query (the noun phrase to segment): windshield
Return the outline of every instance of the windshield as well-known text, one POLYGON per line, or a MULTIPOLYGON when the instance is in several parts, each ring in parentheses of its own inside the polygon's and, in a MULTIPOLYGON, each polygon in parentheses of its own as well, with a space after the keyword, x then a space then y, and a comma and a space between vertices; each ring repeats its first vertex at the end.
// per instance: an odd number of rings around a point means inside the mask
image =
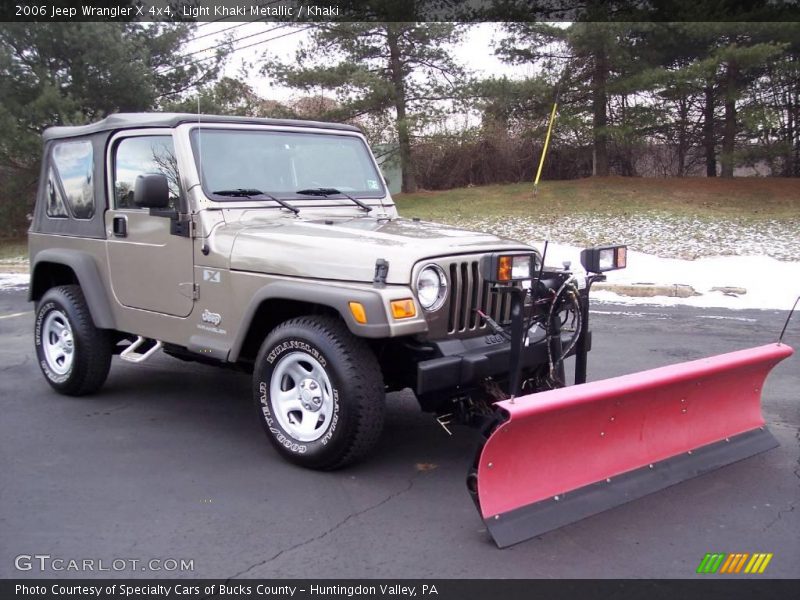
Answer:
POLYGON ((355 197, 376 198, 384 196, 382 178, 375 166, 363 141, 357 137, 343 135, 249 130, 213 129, 208 128, 192 130, 192 143, 204 189, 208 194, 220 190, 255 190, 278 196, 297 198, 300 190, 331 188, 355 197))

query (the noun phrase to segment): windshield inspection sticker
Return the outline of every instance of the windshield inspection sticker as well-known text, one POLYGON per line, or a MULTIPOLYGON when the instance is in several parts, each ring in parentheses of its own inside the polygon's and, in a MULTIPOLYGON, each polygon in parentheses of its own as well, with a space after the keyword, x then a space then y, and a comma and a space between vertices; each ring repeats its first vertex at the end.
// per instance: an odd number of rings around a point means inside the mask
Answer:
POLYGON ((369 179, 367 182, 368 188, 372 190, 376 190, 379 189, 379 185, 377 180, 369 179))

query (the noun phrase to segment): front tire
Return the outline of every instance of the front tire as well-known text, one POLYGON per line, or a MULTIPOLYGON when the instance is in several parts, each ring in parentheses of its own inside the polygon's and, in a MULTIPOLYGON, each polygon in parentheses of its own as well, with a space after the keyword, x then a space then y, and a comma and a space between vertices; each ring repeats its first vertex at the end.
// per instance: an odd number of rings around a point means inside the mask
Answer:
POLYGON ((37 305, 34 338, 38 363, 48 383, 57 391, 66 395, 77 396, 89 394, 98 390, 106 380, 110 368, 112 353, 112 344, 109 332, 95 327, 81 289, 78 285, 67 285, 52 288, 47 291, 37 305))
POLYGON ((362 458, 376 445, 383 427, 385 408, 384 386, 380 366, 365 341, 352 335, 341 320, 323 316, 307 316, 286 321, 271 332, 264 341, 256 359, 253 377, 253 391, 260 419, 270 441, 285 459, 308 468, 327 470, 341 468, 362 458))

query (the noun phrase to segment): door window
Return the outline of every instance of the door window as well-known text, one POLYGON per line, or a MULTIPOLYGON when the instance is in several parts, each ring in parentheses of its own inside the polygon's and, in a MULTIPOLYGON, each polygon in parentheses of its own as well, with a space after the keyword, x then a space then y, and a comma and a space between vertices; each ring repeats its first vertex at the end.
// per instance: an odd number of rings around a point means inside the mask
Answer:
POLYGON ((169 207, 178 210, 180 192, 177 162, 172 138, 168 135, 155 135, 153 136, 140 136, 125 138, 117 144, 114 157, 114 178, 115 208, 128 210, 138 208, 133 201, 133 197, 136 178, 144 174, 160 173, 166 176, 168 183, 170 195, 169 207))

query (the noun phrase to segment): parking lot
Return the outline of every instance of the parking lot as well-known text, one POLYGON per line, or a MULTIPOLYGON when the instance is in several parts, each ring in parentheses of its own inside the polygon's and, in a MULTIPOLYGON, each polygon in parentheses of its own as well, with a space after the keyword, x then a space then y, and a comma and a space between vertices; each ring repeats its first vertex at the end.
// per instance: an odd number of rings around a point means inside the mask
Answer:
MULTIPOLYGON (((273 450, 256 420, 247 375, 159 357, 139 366, 114 361, 108 383, 98 396, 64 398, 51 391, 37 368, 31 333, 33 318, 22 288, 0 291, 0 398, 0 577, 87 577, 91 572, 17 571, 14 557, 41 553, 66 559, 192 561, 192 571, 127 569, 98 576, 235 578, 240 577, 414 577, 459 578, 692 577, 706 552, 774 552, 764 577, 800 576, 800 465, 798 461, 800 359, 796 354, 775 369, 765 389, 764 414, 782 447, 504 550, 497 550, 486 532, 464 485, 465 475, 474 455, 476 435, 460 427, 449 437, 430 416, 420 413, 410 392, 390 394, 386 430, 373 458, 362 465, 335 473, 308 472, 284 463, 273 450)), ((590 356, 589 379, 597 379, 774 341, 787 315, 781 312, 628 307, 597 305, 592 316, 595 349, 590 356)), ((800 315, 791 325, 784 341, 800 349, 800 315)))

